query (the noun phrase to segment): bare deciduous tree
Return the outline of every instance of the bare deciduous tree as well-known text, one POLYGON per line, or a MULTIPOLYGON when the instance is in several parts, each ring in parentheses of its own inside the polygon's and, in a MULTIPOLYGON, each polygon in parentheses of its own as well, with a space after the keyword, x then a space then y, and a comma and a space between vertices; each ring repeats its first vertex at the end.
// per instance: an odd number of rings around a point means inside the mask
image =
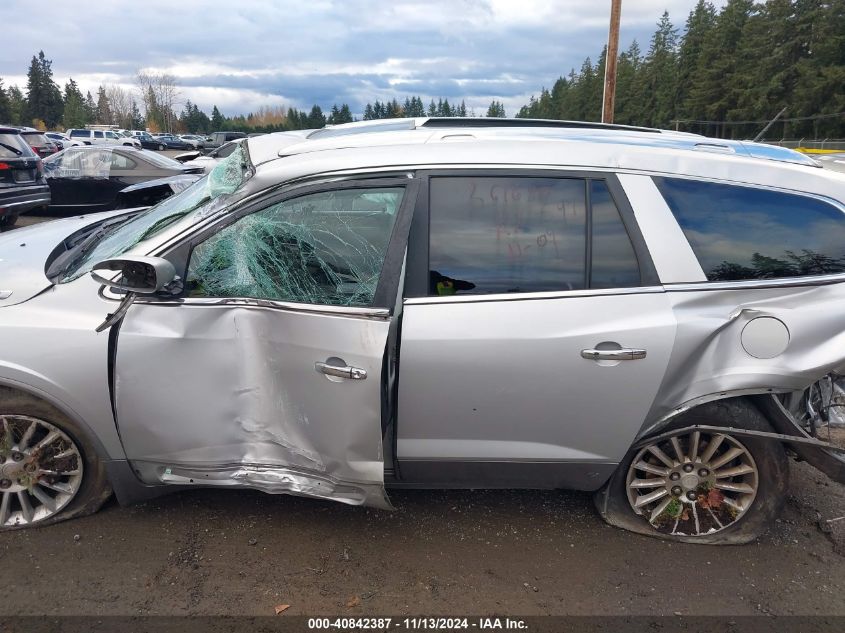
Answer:
POLYGON ((174 76, 167 73, 162 73, 147 71, 138 71, 136 78, 136 84, 146 112, 146 118, 149 126, 154 122, 161 128, 167 131, 172 131, 176 118, 175 109, 179 102, 180 93, 174 76))

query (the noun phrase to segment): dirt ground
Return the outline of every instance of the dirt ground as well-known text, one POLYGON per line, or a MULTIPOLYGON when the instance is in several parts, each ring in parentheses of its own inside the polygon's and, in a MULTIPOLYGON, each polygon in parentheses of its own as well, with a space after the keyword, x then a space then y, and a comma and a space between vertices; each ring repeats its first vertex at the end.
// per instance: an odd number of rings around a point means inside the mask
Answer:
POLYGON ((845 520, 827 523, 827 519, 845 516, 845 489, 805 464, 793 464, 791 490, 785 513, 768 534, 751 545, 728 547, 671 544, 607 527, 594 511, 589 494, 523 491, 402 491, 391 494, 397 509, 392 513, 298 498, 250 492, 205 490, 180 493, 128 508, 111 503, 98 514, 49 527, 0 534, 0 586, 16 588, 0 602, 0 614, 111 615, 186 614, 271 615, 276 604, 290 604, 288 614, 415 614, 496 613, 526 615, 676 615, 845 615, 845 520))
POLYGON ((791 463, 791 491, 784 514, 765 536, 750 545, 729 547, 672 544, 610 528, 600 520, 587 493, 540 491, 394 491, 391 496, 397 511, 386 512, 258 492, 202 490, 180 493, 128 508, 109 503, 99 514, 49 527, 0 534, 0 586, 7 589, 0 603, 0 624, 4 615, 273 615, 275 605, 289 604, 286 615, 444 614, 573 615, 845 615, 845 517, 845 501, 845 488, 803 463, 791 463))

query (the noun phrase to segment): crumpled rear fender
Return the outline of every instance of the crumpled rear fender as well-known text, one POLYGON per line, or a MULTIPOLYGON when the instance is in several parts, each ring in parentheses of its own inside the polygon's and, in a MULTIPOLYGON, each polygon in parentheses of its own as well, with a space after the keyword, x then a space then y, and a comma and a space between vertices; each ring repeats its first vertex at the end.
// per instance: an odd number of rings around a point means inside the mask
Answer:
MULTIPOLYGON (((845 450, 823 442, 814 443, 802 442, 788 442, 789 446, 799 457, 827 475, 835 481, 845 484, 845 450)), ((772 395, 755 396, 754 402, 777 432, 790 437, 812 439, 797 422, 776 396, 772 395)))

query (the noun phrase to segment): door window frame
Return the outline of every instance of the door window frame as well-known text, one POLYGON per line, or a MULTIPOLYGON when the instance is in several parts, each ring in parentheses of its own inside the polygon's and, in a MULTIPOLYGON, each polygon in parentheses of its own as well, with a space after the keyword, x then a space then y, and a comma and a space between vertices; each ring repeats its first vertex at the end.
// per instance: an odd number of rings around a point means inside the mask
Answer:
POLYGON ((420 170, 417 174, 421 184, 409 237, 407 267, 404 288, 404 298, 420 302, 449 302, 529 299, 562 295, 607 294, 620 294, 661 285, 658 275, 635 217, 634 211, 615 173, 595 170, 551 169, 475 168, 420 170), (592 232, 591 181, 601 181, 605 183, 631 243, 640 271, 640 285, 631 287, 593 289, 588 286, 583 289, 501 294, 471 294, 439 297, 429 295, 430 199, 431 179, 436 177, 578 179, 584 181, 587 216, 586 221, 585 277, 589 282, 592 263, 592 232))
POLYGON ((173 263, 180 278, 185 281, 192 251, 196 246, 211 236, 249 215, 265 210, 275 205, 311 194, 342 190, 384 188, 404 188, 404 194, 396 215, 372 304, 368 307, 327 304, 314 304, 284 300, 261 299, 250 297, 189 297, 185 288, 181 294, 171 298, 157 296, 137 297, 135 302, 162 303, 173 305, 212 306, 230 304, 260 306, 311 312, 383 317, 390 316, 395 308, 409 231, 420 188, 420 181, 407 173, 400 177, 357 177, 276 189, 249 200, 246 204, 189 234, 161 255, 173 263))

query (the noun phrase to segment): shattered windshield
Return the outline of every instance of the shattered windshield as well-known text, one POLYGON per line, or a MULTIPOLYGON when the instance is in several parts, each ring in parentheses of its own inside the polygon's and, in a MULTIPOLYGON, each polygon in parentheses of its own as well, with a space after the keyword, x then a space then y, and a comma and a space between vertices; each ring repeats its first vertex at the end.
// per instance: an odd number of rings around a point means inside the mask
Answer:
POLYGON ((169 226, 191 214, 198 218, 210 215, 232 201, 232 196, 253 173, 246 147, 241 146, 227 158, 219 163, 209 174, 178 194, 170 197, 99 237, 98 241, 71 259, 70 263, 59 278, 59 283, 69 282, 89 272, 96 263, 123 254, 141 242, 155 236, 169 226))

